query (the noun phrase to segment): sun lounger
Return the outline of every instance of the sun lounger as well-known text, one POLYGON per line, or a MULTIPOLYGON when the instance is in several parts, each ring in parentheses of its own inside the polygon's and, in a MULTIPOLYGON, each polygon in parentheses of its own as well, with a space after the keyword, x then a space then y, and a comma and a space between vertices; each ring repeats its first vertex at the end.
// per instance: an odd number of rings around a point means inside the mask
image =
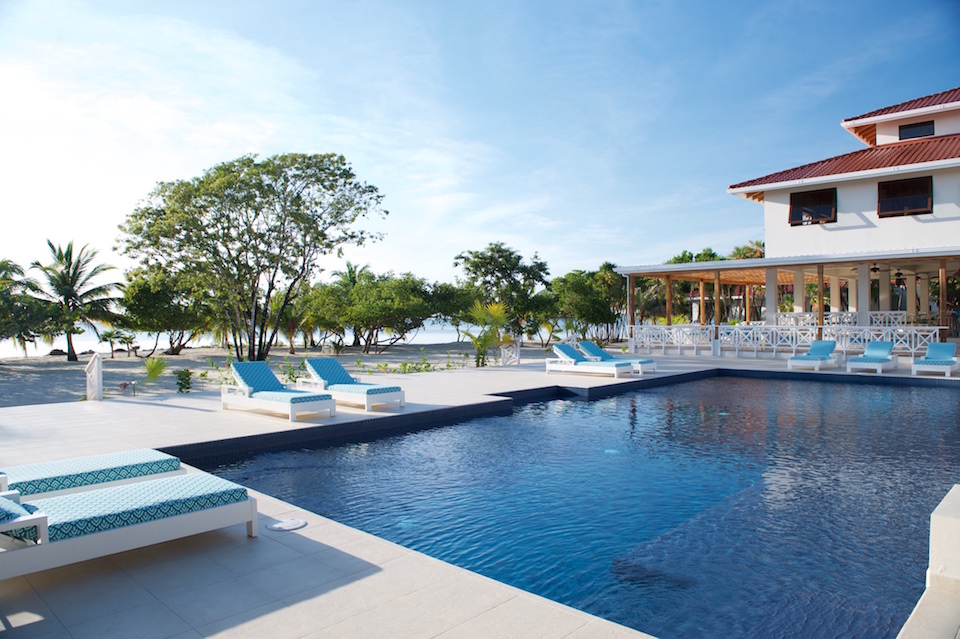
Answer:
POLYGON ((331 417, 335 415, 335 402, 330 394, 292 390, 285 387, 276 377, 264 361, 252 361, 250 362, 236 362, 231 365, 231 370, 238 384, 237 386, 225 385, 221 387, 221 401, 223 409, 227 409, 230 404, 241 408, 256 409, 287 414, 291 422, 295 422, 298 414, 328 411, 331 417))
POLYGON ((197 472, 176 476, 28 501, 22 504, 0 497, 0 580, 109 555, 246 522, 248 536, 257 537, 257 504, 244 487, 206 473, 197 472))
POLYGON ((851 372, 855 370, 871 370, 881 374, 883 371, 896 369, 898 364, 898 356, 892 354, 894 342, 869 342, 866 347, 862 356, 854 357, 847 360, 847 372, 851 372))
POLYGON ((185 473, 178 458, 153 449, 141 449, 49 462, 11 467, 0 469, 0 491, 16 491, 23 497, 29 496, 33 498, 50 497, 69 492, 92 488, 101 488, 118 484, 185 473))
POLYGON ((352 378, 335 358, 313 358, 305 360, 305 365, 310 377, 297 380, 297 389, 311 388, 318 389, 330 394, 337 403, 363 405, 366 411, 371 411, 373 405, 397 402, 399 407, 404 406, 404 391, 398 386, 382 385, 362 383, 352 378))
POLYGON ((806 354, 793 356, 787 360, 788 369, 799 368, 812 368, 818 372, 821 368, 837 367, 837 361, 834 355, 836 344, 835 340, 816 340, 812 342, 806 354))
POLYGON ((633 366, 629 361, 612 361, 606 362, 590 361, 570 345, 566 344, 556 344, 553 348, 554 353, 559 357, 545 359, 546 373, 555 372, 571 372, 581 374, 592 374, 611 375, 616 378, 632 374, 633 366))
POLYGON ((619 358, 609 353, 593 342, 591 341, 583 341, 576 344, 589 361, 627 362, 631 364, 634 372, 641 374, 647 372, 656 372, 656 365, 653 359, 645 358, 619 358))
POLYGON ((946 377, 950 377, 952 372, 960 368, 960 364, 956 356, 956 344, 951 342, 946 343, 932 343, 928 345, 926 353, 923 358, 915 360, 911 368, 911 374, 916 376, 918 372, 929 372, 944 373, 946 377))

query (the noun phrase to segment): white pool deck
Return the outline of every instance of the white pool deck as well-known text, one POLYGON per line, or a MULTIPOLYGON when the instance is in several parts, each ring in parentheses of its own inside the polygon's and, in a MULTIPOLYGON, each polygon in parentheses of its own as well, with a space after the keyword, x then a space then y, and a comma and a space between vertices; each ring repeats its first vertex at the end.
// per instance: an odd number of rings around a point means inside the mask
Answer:
MULTIPOLYGON (((649 636, 441 562, 262 494, 254 493, 260 502, 260 537, 250 540, 240 526, 75 565, 0 582, 0 637, 85 638, 141 638, 250 637, 331 639, 340 638, 387 637, 612 639, 649 636), (266 525, 287 518, 305 519, 309 526, 296 531, 273 532, 266 525)), ((371 417, 361 409, 338 407, 336 418, 306 418, 300 425, 266 413, 220 409, 217 392, 0 408, 0 467, 136 448, 159 448, 285 431, 292 428, 346 423, 371 417)), ((503 400, 492 394, 560 386, 583 389, 632 381, 607 377, 544 373, 540 358, 517 367, 469 369, 407 375, 377 375, 373 381, 400 384, 406 391, 407 407, 374 411, 378 418, 503 400)), ((646 379, 721 367, 785 372, 785 361, 726 357, 653 355, 659 370, 646 379)), ((923 629, 937 628, 940 636, 954 638, 960 628, 960 593, 951 600, 937 601, 919 618, 923 629)), ((895 372, 883 375, 909 375, 908 363, 895 372)))

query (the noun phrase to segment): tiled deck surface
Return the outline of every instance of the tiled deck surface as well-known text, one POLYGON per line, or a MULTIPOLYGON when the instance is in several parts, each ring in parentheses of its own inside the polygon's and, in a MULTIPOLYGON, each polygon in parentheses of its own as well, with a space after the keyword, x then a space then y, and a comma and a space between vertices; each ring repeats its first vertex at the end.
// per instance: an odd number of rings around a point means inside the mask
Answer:
MULTIPOLYGON (((264 495, 259 495, 260 537, 250 540, 241 526, 24 577, 0 581, 0 637, 86 638, 307 637, 318 639, 377 637, 474 637, 609 638, 647 636, 411 551, 264 495), (286 517, 305 519, 309 526, 293 532, 273 532, 265 526, 286 517)), ((280 417, 253 412, 219 410, 218 394, 208 392, 147 398, 0 408, 0 467, 142 447, 159 448, 281 432, 294 428, 344 425, 371 417, 360 409, 338 408, 335 419, 316 417, 294 425, 280 417)), ((545 375, 540 361, 516 367, 459 370, 399 376, 377 376, 376 380, 404 386, 408 406, 375 412, 379 420, 439 409, 504 402, 491 394, 571 386, 580 393, 631 380, 561 374, 545 375)), ((783 372, 786 368, 784 360, 654 356, 659 366, 655 379, 719 367, 783 372)), ((909 366, 896 373, 909 376, 909 366)))

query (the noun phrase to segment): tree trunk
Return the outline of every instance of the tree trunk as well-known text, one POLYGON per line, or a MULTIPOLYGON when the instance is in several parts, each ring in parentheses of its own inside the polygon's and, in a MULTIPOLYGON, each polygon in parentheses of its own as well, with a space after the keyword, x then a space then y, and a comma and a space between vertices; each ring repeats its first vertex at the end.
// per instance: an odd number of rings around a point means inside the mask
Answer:
POLYGON ((71 361, 74 362, 78 361, 78 357, 75 351, 72 339, 72 333, 68 332, 66 333, 67 347, 68 345, 67 356, 67 361, 71 361))

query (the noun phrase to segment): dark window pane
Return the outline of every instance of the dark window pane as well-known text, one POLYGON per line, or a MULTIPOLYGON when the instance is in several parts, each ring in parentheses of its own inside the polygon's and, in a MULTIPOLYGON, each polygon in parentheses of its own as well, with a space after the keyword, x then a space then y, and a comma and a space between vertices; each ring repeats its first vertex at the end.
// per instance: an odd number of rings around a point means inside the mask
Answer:
POLYGON ((878 217, 886 217, 932 213, 932 176, 878 183, 878 217))
POLYGON ((790 197, 790 225, 798 225, 822 224, 836 221, 836 188, 813 191, 792 193, 790 197))
POLYGON ((899 126, 899 139, 904 140, 922 137, 934 136, 934 121, 929 121, 899 126))

